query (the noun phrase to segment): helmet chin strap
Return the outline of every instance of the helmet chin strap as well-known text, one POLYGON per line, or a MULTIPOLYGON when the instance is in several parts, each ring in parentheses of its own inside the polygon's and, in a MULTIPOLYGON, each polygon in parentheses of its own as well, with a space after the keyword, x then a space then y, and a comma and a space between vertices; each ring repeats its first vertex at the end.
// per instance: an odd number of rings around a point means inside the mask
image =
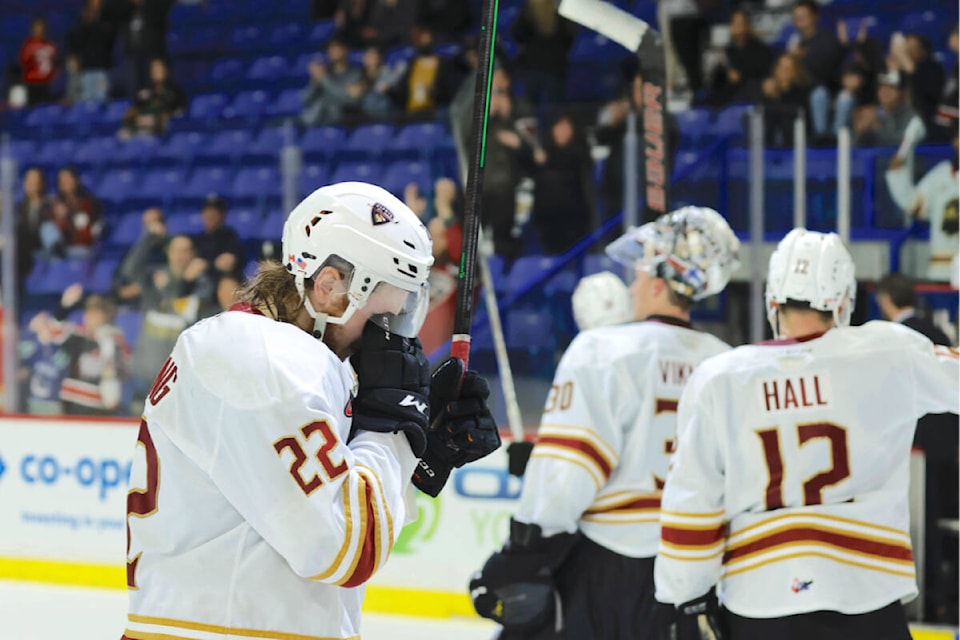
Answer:
POLYGON ((317 311, 314 307, 308 296, 305 294, 303 300, 305 308, 310 316, 314 321, 314 326, 312 334, 317 340, 322 340, 326 329, 327 324, 336 324, 341 325, 346 323, 353 315, 357 307, 353 304, 349 304, 342 315, 338 317, 317 311))

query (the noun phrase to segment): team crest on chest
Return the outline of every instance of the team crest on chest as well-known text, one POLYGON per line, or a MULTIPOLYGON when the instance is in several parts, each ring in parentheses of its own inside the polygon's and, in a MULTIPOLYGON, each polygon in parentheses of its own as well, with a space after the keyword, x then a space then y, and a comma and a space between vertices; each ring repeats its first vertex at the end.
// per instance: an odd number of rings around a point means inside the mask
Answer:
POLYGON ((393 222, 394 218, 394 214, 386 207, 379 203, 375 203, 372 208, 371 215, 373 225, 376 226, 388 223, 393 222))

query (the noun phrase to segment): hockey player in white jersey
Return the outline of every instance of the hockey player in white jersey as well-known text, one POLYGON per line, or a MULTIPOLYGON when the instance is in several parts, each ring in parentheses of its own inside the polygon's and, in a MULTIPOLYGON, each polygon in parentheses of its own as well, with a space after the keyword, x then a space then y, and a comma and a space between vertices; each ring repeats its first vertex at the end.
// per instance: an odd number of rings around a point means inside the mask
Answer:
POLYGON ((582 331, 573 341, 560 362, 543 413, 537 440, 525 474, 519 508, 511 523, 510 539, 501 551, 493 555, 470 584, 474 605, 480 615, 499 621, 504 627, 501 638, 566 638, 570 640, 631 640, 666 628, 672 609, 657 604, 653 597, 653 557, 658 547, 660 496, 675 433, 675 407, 689 375, 702 359, 730 349, 727 344, 690 326, 690 311, 696 302, 721 291, 728 282, 740 243, 722 217, 713 210, 688 206, 625 234, 606 248, 608 255, 637 270, 632 289, 636 322, 582 331))
POLYGON ((908 516, 909 455, 916 419, 927 413, 958 412, 958 372, 956 352, 934 344, 908 327, 882 321, 848 328, 856 287, 853 261, 837 235, 794 229, 779 244, 770 260, 766 292, 767 314, 777 340, 744 346, 703 362, 693 374, 681 398, 678 415, 678 441, 662 500, 660 545, 655 569, 656 599, 679 607, 679 639, 702 638, 696 623, 709 622, 713 632, 729 639, 909 640, 910 636, 901 603, 917 595, 908 516), (714 588, 724 608, 718 611, 714 588))
POLYGON ((476 373, 467 372, 459 398, 455 391, 463 367, 449 360, 432 380, 417 336, 429 300, 426 284, 432 258, 430 237, 413 212, 382 188, 362 183, 342 183, 317 189, 291 212, 283 229, 283 263, 264 263, 235 308, 194 325, 182 334, 148 395, 132 470, 128 506, 128 560, 129 614, 124 639, 209 640, 240 637, 336 639, 359 638, 363 585, 386 560, 403 526, 413 515, 410 486, 419 455, 430 450, 434 464, 460 465, 487 453, 499 444, 496 426, 485 404, 486 386, 476 373), (437 429, 427 432, 431 408, 437 429))

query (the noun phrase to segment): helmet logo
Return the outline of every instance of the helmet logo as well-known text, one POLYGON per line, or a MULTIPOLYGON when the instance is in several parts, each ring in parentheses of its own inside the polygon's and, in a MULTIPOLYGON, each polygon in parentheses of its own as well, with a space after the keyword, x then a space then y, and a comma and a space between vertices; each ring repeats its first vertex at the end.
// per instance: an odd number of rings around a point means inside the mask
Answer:
POLYGON ((371 216, 373 225, 376 226, 392 222, 394 221, 394 214, 386 207, 379 203, 373 205, 371 212, 371 216))
POLYGON ((292 254, 288 254, 288 262, 296 265, 296 267, 305 272, 307 266, 306 262, 302 256, 296 256, 292 254))

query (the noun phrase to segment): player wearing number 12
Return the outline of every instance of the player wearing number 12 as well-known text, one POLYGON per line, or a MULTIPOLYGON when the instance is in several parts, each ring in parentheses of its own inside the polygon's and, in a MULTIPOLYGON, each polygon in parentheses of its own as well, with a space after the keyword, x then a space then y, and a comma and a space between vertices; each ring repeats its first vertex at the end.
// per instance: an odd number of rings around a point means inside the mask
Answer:
POLYGON ((432 260, 430 236, 412 211, 382 188, 362 183, 340 183, 315 190, 290 213, 283 230, 283 263, 264 263, 235 308, 192 326, 181 335, 148 396, 128 496, 128 582, 130 602, 126 640, 217 640, 230 637, 309 640, 358 639, 364 584, 386 560, 404 524, 413 518, 411 484, 418 457, 430 450, 433 469, 459 465, 486 454, 500 442, 484 401, 488 391, 476 374, 467 371, 458 397, 462 365, 448 360, 433 378, 416 336, 422 324, 428 299, 427 279, 432 260), (436 429, 427 432, 432 412, 436 429))
POLYGON ((909 457, 916 420, 927 413, 958 412, 958 371, 956 351, 935 346, 922 335, 898 324, 880 321, 848 328, 856 288, 853 260, 837 235, 794 229, 780 243, 770 259, 766 293, 767 312, 776 340, 741 347, 703 362, 690 379, 679 404, 677 449, 663 494, 660 545, 655 569, 656 599, 679 606, 682 623, 679 640, 701 639, 701 627, 729 640, 909 640, 910 636, 901 602, 917 595, 908 518, 909 457), (722 611, 712 595, 716 586, 722 611))
POLYGON ((672 609, 657 604, 653 596, 653 560, 659 539, 660 490, 667 472, 675 431, 675 407, 690 373, 704 359, 730 349, 723 341, 690 326, 690 311, 696 302, 723 290, 735 265, 739 242, 717 211, 688 206, 626 233, 607 248, 608 255, 637 271, 632 289, 636 322, 587 330, 578 335, 561 359, 546 404, 507 545, 491 557, 470 586, 476 610, 504 625, 502 638, 635 640, 662 631, 670 624, 672 609))

